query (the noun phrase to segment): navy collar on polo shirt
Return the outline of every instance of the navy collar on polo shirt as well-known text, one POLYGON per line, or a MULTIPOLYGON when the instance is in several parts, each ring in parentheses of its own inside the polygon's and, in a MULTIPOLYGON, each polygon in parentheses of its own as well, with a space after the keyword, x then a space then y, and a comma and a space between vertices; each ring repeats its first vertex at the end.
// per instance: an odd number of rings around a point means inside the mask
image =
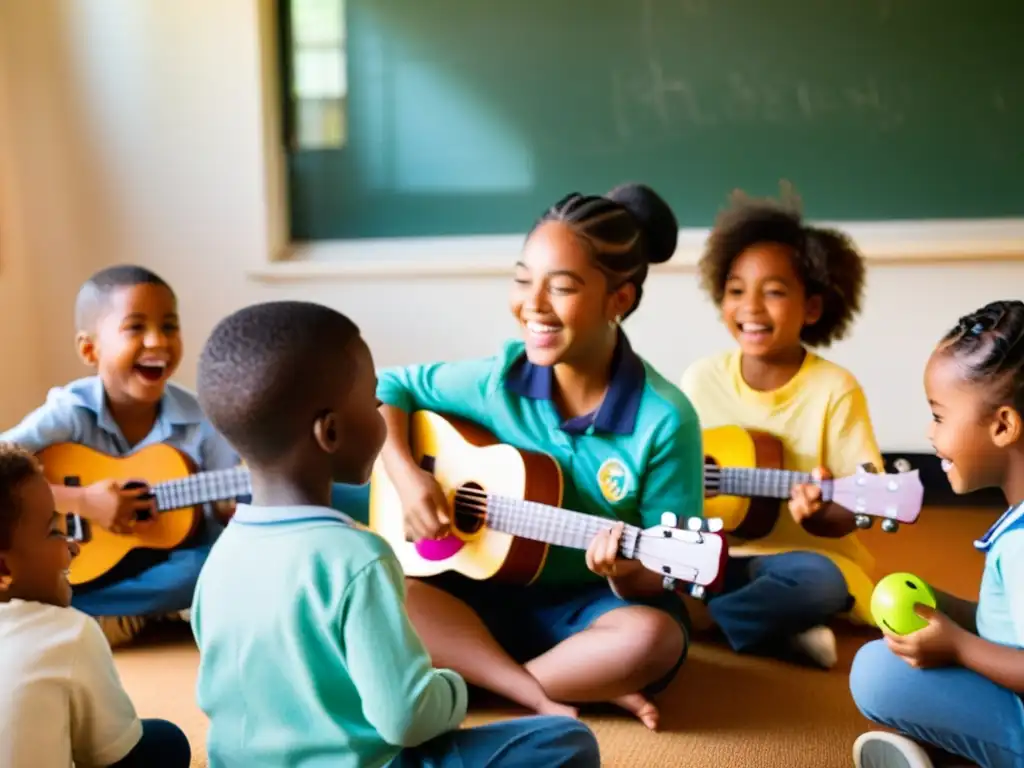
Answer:
POLYGON ((974 542, 975 547, 982 551, 987 551, 1001 535, 1012 528, 1017 527, 1024 517, 1024 503, 1020 503, 1008 509, 990 528, 982 537, 974 542))
MULTIPOLYGON (((596 411, 567 420, 560 425, 563 431, 575 434, 583 434, 592 426, 597 431, 626 435, 633 434, 645 384, 645 370, 643 362, 635 353, 624 333, 620 328, 611 366, 611 377, 605 398, 596 411)), ((525 353, 506 371, 505 388, 521 396, 537 400, 552 400, 554 383, 552 367, 535 365, 529 361, 525 353)))

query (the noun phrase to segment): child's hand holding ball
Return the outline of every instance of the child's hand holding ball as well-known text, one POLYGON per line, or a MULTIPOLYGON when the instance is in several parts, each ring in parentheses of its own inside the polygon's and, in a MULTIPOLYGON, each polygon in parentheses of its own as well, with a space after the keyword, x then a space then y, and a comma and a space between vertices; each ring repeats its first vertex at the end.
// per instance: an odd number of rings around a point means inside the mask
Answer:
POLYGON ((907 635, 927 626, 927 621, 915 612, 915 605, 920 604, 935 609, 937 604, 934 594, 927 584, 917 576, 909 573, 893 573, 880 580, 874 590, 871 600, 871 613, 880 628, 896 635, 907 635))
POLYGON ((957 663, 961 640, 969 633, 938 610, 935 594, 923 580, 909 573, 894 573, 883 578, 876 586, 871 599, 871 612, 884 634, 889 648, 913 667, 922 668, 944 666, 957 663))

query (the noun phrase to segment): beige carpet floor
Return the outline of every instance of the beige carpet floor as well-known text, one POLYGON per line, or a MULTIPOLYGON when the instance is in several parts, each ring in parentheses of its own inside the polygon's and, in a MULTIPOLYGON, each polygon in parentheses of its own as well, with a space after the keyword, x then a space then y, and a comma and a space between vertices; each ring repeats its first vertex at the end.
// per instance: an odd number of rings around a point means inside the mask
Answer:
MULTIPOLYGON (((772 660, 735 656, 709 635, 695 642, 688 662, 674 683, 658 700, 663 712, 663 730, 652 734, 630 718, 612 710, 589 712, 584 717, 599 737, 605 766, 756 768, 849 768, 852 741, 867 725, 856 710, 848 693, 847 676, 856 648, 875 635, 862 629, 840 626, 840 664, 828 673, 772 660)), ((912 571, 939 588, 976 599, 983 559, 971 544, 998 515, 998 510, 944 509, 928 508, 917 525, 888 536, 876 528, 862 535, 877 557, 879 574, 900 570, 912 571)), ((163 717, 177 722, 187 732, 194 749, 193 766, 207 766, 204 748, 207 721, 195 703, 194 691, 198 654, 185 627, 148 638, 138 646, 117 652, 116 659, 124 682, 143 717, 163 717)), ((516 709, 485 701, 473 706, 468 725, 520 714, 516 709)))

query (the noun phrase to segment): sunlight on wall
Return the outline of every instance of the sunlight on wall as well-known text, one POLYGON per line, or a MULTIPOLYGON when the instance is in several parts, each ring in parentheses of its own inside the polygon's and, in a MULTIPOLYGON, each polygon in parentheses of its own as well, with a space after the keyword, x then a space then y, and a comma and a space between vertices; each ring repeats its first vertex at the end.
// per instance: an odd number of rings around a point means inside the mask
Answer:
POLYGON ((362 43, 374 66, 377 88, 362 97, 365 107, 348 117, 366 150, 355 158, 374 189, 412 193, 511 193, 531 190, 534 184, 534 161, 526 141, 514 132, 514 127, 493 107, 448 74, 440 72, 427 61, 405 58, 388 48, 402 43, 385 39, 382 29, 379 35, 362 43), (424 102, 439 106, 428 112, 419 109, 424 102))

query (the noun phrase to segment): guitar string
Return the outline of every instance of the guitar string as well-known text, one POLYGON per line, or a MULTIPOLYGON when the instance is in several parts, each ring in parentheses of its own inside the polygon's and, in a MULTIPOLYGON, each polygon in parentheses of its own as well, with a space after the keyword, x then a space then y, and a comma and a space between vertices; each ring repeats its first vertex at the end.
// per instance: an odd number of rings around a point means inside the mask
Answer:
MULTIPOLYGON (((608 527, 609 520, 557 507, 553 507, 512 497, 490 494, 480 489, 462 487, 455 491, 455 501, 463 514, 473 519, 504 515, 546 543, 585 549, 596 534, 608 527), (561 514, 545 514, 554 510, 561 514)), ((641 528, 626 524, 618 551, 626 558, 634 559, 638 557, 640 544, 646 533, 641 528)), ((677 577, 691 581, 699 574, 692 564, 685 560, 671 564, 677 577)), ((689 531, 698 537, 694 544, 701 545, 705 543, 703 535, 707 531, 689 531)))

